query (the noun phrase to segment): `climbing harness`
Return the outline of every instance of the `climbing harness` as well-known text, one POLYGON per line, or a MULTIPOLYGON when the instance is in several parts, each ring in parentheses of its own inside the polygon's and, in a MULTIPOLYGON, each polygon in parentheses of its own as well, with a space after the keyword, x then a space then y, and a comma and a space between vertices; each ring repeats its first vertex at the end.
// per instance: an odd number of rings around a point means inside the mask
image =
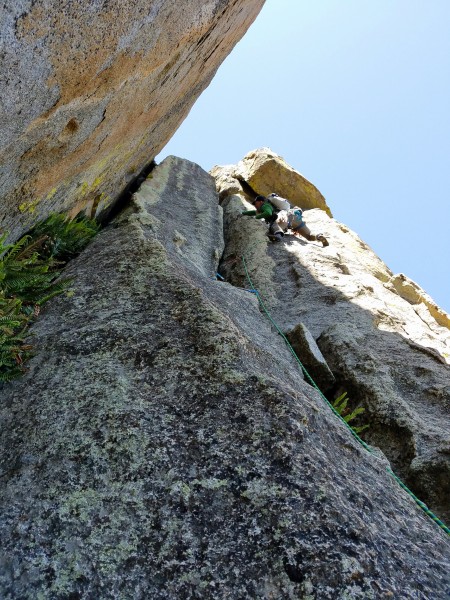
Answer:
MULTIPOLYGON (((327 399, 312 378, 300 360, 286 336, 274 320, 266 307, 261 295, 253 283, 249 274, 244 254, 242 260, 246 276, 250 286, 252 292, 256 294, 260 305, 263 311, 280 336, 284 339, 290 351, 303 372, 312 385, 319 393, 322 398, 335 414, 347 428, 353 436, 369 453, 375 456, 373 449, 363 440, 359 436, 344 419, 327 399)), ((427 506, 427 505, 418 498, 415 495, 388 466, 385 470, 391 475, 401 488, 405 490, 423 511, 430 518, 445 532, 450 536, 450 528, 445 525, 427 506)))

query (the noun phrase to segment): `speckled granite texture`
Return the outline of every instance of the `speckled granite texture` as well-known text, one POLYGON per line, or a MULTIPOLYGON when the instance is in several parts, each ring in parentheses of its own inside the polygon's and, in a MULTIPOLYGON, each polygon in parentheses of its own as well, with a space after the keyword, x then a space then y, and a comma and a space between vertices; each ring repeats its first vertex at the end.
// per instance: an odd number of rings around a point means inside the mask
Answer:
POLYGON ((449 541, 385 472, 386 461, 366 453, 298 372, 287 348, 260 311, 254 294, 215 280, 214 275, 223 246, 221 214, 213 179, 193 163, 170 158, 156 168, 129 208, 105 229, 67 270, 75 277, 75 296, 58 298, 46 307, 33 329, 36 356, 31 360, 27 376, 1 389, 1 541, 0 596, 5 599, 236 599, 291 599, 378 598, 443 599, 449 594, 449 541))

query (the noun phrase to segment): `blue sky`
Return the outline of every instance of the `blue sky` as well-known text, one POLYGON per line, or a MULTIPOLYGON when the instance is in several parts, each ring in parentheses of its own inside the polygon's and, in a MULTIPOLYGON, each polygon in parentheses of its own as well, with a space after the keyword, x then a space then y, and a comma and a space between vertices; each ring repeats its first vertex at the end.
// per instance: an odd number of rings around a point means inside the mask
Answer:
POLYGON ((234 164, 252 149, 267 145, 317 186, 326 198, 335 218, 352 228, 395 273, 402 272, 418 283, 442 307, 450 313, 450 0, 267 0, 258 18, 221 67, 210 85, 200 97, 186 119, 156 160, 172 154, 195 161, 208 171, 214 164, 234 164))

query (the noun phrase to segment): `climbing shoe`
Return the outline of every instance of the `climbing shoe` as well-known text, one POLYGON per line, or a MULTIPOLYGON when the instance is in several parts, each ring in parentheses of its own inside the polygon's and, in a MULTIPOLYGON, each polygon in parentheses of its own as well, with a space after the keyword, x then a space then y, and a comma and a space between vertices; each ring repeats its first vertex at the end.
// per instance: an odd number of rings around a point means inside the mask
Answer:
POLYGON ((325 247, 329 246, 329 242, 327 240, 323 235, 324 234, 318 234, 316 237, 317 241, 318 241, 322 242, 322 246, 325 247))
POLYGON ((268 236, 271 241, 276 242, 282 241, 283 235, 285 235, 281 232, 276 232, 278 233, 272 234, 268 233, 268 236))

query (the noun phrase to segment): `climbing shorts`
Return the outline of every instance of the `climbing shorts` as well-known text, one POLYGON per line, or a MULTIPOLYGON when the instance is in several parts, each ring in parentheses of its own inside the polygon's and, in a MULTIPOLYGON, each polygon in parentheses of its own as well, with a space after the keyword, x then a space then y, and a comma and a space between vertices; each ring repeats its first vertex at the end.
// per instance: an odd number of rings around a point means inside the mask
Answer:
POLYGON ((306 224, 303 220, 300 224, 294 227, 292 227, 290 228, 294 231, 297 231, 302 228, 306 226, 306 224))
POLYGON ((291 209, 288 214, 288 218, 289 228, 295 231, 305 226, 305 222, 303 220, 302 215, 302 211, 299 209, 291 209))

